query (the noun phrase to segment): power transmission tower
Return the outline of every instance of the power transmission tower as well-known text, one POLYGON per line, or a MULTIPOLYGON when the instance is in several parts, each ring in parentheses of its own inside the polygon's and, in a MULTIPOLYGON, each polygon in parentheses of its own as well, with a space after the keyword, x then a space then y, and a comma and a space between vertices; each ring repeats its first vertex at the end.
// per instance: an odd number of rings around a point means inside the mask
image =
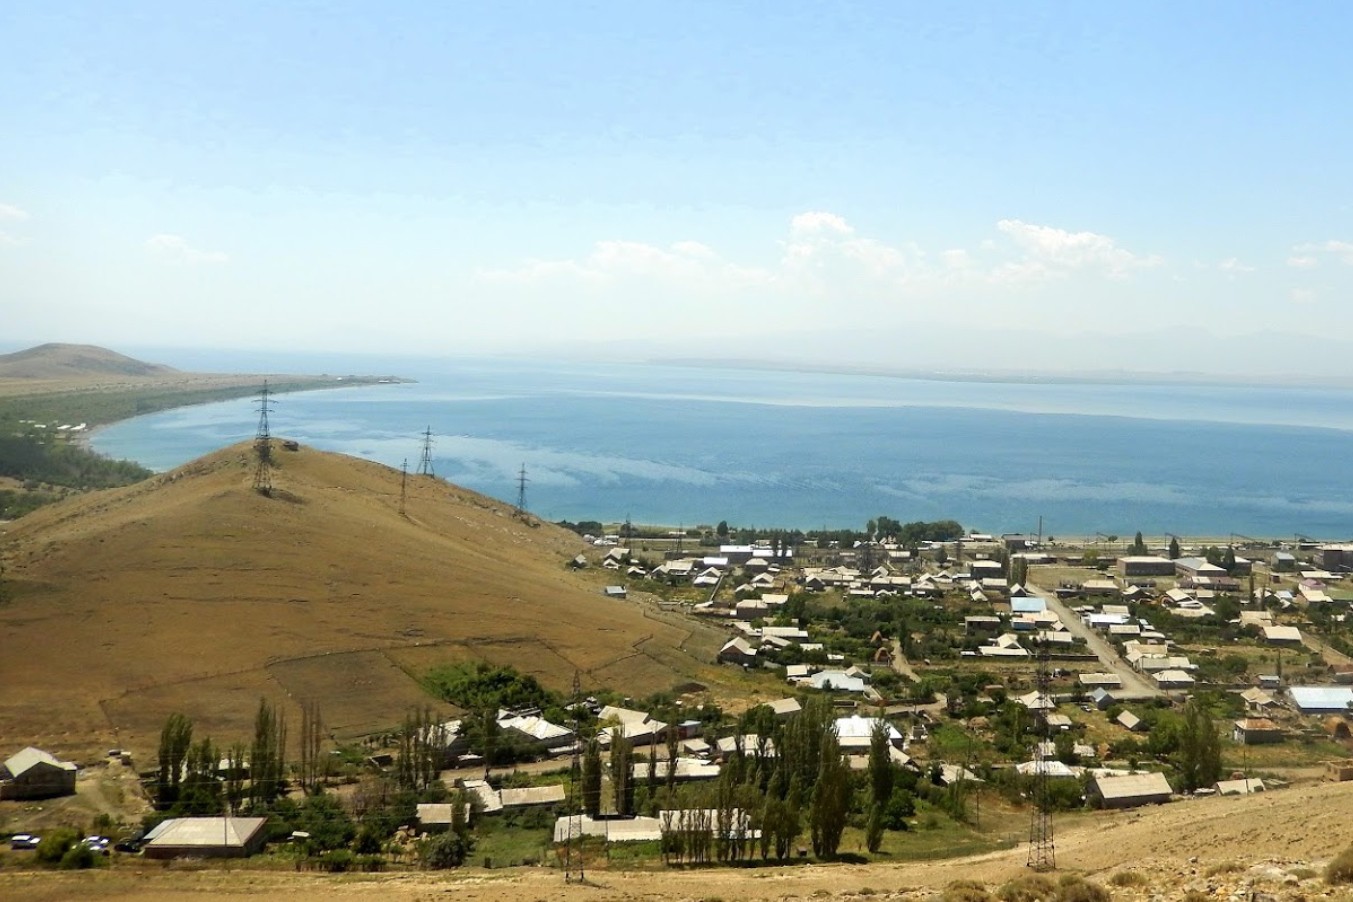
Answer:
POLYGON ((433 441, 430 426, 428 426, 423 435, 423 442, 421 458, 418 470, 419 475, 430 476, 435 476, 432 459, 432 453, 433 441))
POLYGON ((574 730, 574 740, 570 774, 569 799, 567 807, 565 849, 566 883, 573 882, 575 865, 577 882, 582 883, 586 880, 582 846, 581 801, 579 797, 581 770, 581 739, 582 709, 580 674, 576 669, 572 685, 572 710, 574 730), (577 861, 573 860, 575 840, 578 846, 577 861))
POLYGON ((401 469, 401 484, 399 510, 401 516, 405 515, 407 491, 407 476, 408 472, 407 457, 403 461, 401 469))
POLYGON ((1038 641, 1037 668, 1037 689, 1039 725, 1039 751, 1034 760, 1035 765, 1027 867, 1037 871, 1047 871, 1055 869, 1055 846, 1051 819, 1048 765, 1044 753, 1051 734, 1046 706, 1051 700, 1050 688, 1051 682, 1049 666, 1049 643, 1041 637, 1038 641))
POLYGON ((516 508, 516 514, 521 515, 526 512, 526 486, 529 480, 526 475, 526 469, 523 462, 518 475, 518 494, 516 508))
POLYGON ((259 410, 259 420, 255 442, 257 461, 253 483, 253 489, 266 496, 270 496, 272 490, 271 477, 272 462, 269 414, 275 402, 271 397, 266 379, 255 403, 259 410))

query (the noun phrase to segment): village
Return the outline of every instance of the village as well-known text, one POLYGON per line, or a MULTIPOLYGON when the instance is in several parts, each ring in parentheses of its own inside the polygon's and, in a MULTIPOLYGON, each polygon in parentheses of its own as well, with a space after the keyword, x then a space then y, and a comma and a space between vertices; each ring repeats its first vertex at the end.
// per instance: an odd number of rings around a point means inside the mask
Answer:
MULTIPOLYGON (((151 859, 282 856, 331 870, 381 870, 407 863, 576 866, 603 861, 721 862, 904 853, 912 845, 958 854, 1023 844, 1029 809, 1057 812, 1183 803, 1210 796, 1275 792, 1295 784, 1353 780, 1353 667, 1345 576, 1353 567, 1353 545, 1307 543, 1181 547, 1176 537, 1152 554, 1144 542, 1046 542, 1035 536, 966 534, 945 540, 763 541, 702 547, 688 554, 681 537, 596 536, 567 566, 596 576, 599 593, 726 628, 716 660, 745 686, 745 698, 713 700, 698 684, 643 701, 612 686, 552 694, 507 671, 459 673, 459 719, 406 718, 404 727, 319 756, 312 735, 309 761, 278 763, 276 794, 291 807, 247 806, 262 752, 183 746, 156 770, 113 748, 102 767, 135 774, 148 800, 143 821, 64 832, 54 861, 133 855, 151 859), (505 682, 528 687, 526 694, 482 694, 505 682), (481 703, 461 702, 468 679, 481 703)), ((0 768, 0 800, 52 800, 75 794, 80 768, 39 748, 11 752, 0 768)), ((12 816, 8 857, 40 854, 44 837, 12 816)))

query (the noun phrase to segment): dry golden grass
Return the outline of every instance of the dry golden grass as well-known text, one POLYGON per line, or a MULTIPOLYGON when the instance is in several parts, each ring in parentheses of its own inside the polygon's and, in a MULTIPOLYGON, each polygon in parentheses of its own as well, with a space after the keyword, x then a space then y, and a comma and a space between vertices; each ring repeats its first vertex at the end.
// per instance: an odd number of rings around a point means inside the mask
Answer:
POLYGON ((703 654, 714 640, 690 635, 692 627, 647 615, 644 604, 602 598, 599 572, 572 573, 565 563, 583 548, 575 535, 551 525, 521 519, 492 499, 428 478, 410 478, 405 517, 399 514, 400 473, 382 465, 312 450, 278 451, 273 498, 253 491, 251 449, 240 444, 131 487, 87 495, 37 511, 11 526, 3 547, 13 599, 0 608, 0 684, 7 688, 0 714, 0 750, 34 743, 66 755, 89 755, 109 746, 127 746, 144 759, 154 751, 163 719, 176 710, 188 714, 219 743, 247 737, 260 695, 282 705, 297 724, 301 700, 316 698, 334 732, 344 737, 397 725, 408 705, 429 702, 414 678, 436 663, 472 659, 512 664, 563 690, 579 669, 586 687, 609 685, 635 695, 668 689, 686 679, 710 680, 714 668, 680 649, 686 644, 703 654))

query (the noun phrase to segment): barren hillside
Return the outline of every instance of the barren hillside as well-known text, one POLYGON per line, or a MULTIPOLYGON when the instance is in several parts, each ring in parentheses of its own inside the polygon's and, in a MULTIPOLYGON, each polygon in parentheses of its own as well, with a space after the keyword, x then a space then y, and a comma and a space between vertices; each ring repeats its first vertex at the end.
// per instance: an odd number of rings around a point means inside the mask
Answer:
POLYGON ((52 380, 93 378, 115 376, 160 376, 175 373, 171 367, 147 363, 101 347, 86 345, 48 343, 24 350, 0 356, 0 379, 52 380))
MULTIPOLYGON (((582 670, 584 685, 610 685, 636 694, 665 689, 708 669, 685 651, 688 629, 652 618, 633 602, 606 600, 597 589, 598 574, 572 574, 565 563, 582 549, 576 536, 551 525, 521 520, 499 502, 430 478, 409 477, 406 517, 399 512, 401 474, 381 465, 312 450, 277 451, 273 498, 252 491, 253 459, 248 445, 238 445, 133 486, 85 496, 32 513, 10 527, 3 544, 11 600, 0 606, 0 750, 35 743, 72 756, 119 744, 144 756, 153 753, 165 715, 183 710, 219 742, 246 735, 261 695, 290 705, 294 724, 301 700, 319 699, 328 728, 342 738, 397 724, 408 706, 429 701, 414 679, 433 664, 473 658, 512 664, 561 690, 582 670)), ((704 662, 713 654, 696 640, 704 662)))

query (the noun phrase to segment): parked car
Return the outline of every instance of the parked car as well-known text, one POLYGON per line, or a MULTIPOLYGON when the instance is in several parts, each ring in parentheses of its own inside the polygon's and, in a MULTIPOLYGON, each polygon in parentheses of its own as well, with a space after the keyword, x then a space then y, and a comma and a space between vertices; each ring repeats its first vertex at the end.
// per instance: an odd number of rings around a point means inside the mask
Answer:
POLYGON ((11 835, 10 844, 12 850, 28 850, 35 849, 41 840, 41 836, 25 833, 11 835))

